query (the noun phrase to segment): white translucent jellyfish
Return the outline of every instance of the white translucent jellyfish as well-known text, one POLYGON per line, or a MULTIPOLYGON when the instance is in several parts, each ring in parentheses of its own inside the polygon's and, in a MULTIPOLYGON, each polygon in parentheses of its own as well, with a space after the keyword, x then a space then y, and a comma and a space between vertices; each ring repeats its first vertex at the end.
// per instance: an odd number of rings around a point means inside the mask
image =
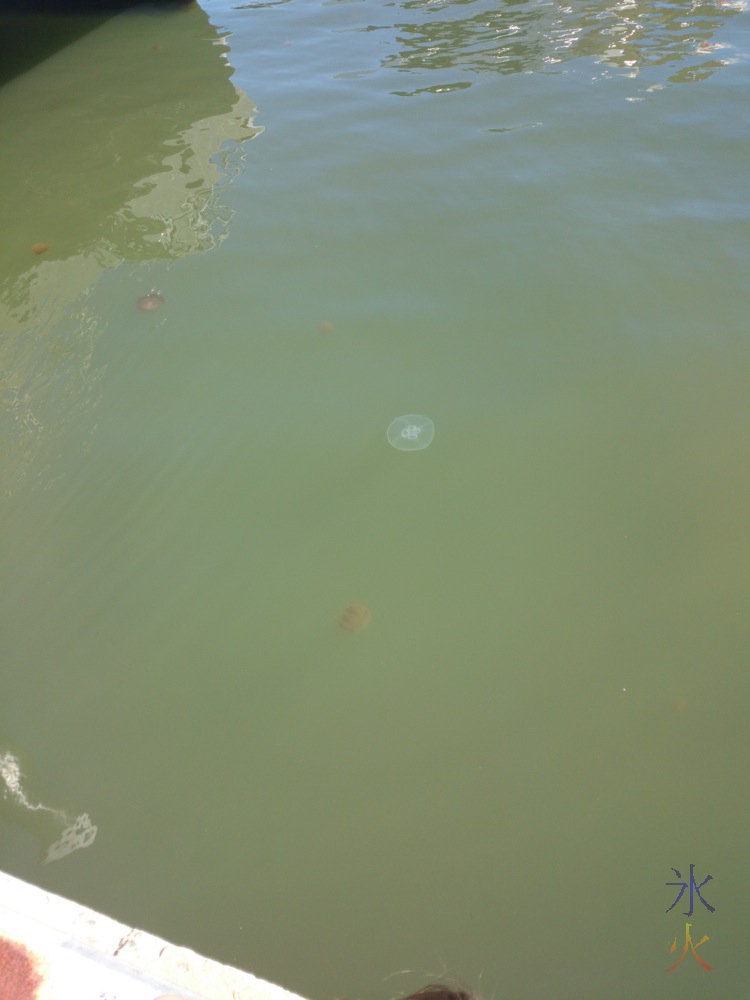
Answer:
POLYGON ((387 429, 387 440, 395 449, 408 451, 424 449, 432 442, 435 430, 433 421, 428 417, 417 414, 398 416, 391 423, 387 429))

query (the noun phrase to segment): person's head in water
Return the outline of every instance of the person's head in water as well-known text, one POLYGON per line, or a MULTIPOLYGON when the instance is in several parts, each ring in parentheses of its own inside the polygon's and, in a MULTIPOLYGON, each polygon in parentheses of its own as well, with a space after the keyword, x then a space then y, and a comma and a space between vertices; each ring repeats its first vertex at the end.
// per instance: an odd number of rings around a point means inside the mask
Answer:
POLYGON ((448 984, 439 982, 429 984, 408 995, 404 1000, 479 1000, 470 993, 470 992, 448 984))

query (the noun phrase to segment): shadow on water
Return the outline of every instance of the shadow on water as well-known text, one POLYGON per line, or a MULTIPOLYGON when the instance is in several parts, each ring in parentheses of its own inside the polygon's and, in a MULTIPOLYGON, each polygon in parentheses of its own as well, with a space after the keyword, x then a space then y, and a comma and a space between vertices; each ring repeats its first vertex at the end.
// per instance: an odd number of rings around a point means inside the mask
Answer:
MULTIPOLYGON (((135 7, 144 7, 147 0, 0 0, 0 86, 46 59, 104 23, 108 18, 119 12, 135 7)), ((155 10, 189 6, 194 0, 150 0, 149 7, 155 10)))
POLYGON ((31 71, 15 78, 0 90, 3 142, 4 238, 0 256, 0 324, 5 335, 0 352, 3 373, 0 388, 1 435, 7 459, 3 475, 12 481, 26 469, 45 434, 45 410, 59 414, 81 404, 91 388, 89 366, 97 331, 96 322, 59 323, 68 308, 92 288, 102 273, 122 265, 172 260, 215 247, 225 237, 232 217, 219 198, 222 184, 237 174, 243 157, 242 143, 261 131, 251 123, 255 106, 232 84, 225 44, 198 5, 179 11, 132 11, 107 19, 31 71), (59 397, 63 384, 68 398, 59 397))

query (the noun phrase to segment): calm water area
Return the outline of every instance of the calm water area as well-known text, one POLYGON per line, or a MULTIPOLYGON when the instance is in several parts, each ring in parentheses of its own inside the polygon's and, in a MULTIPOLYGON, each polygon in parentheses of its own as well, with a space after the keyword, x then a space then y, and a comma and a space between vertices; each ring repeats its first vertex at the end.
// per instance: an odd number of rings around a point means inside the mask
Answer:
POLYGON ((650 1000, 747 995, 748 969, 750 466, 750 156, 750 15, 741 3, 484 0, 204 0, 185 11, 117 15, 0 88, 2 225, 0 320, 0 760, 0 869, 316 999, 390 1000, 443 974, 493 1000, 650 1000), (399 451, 385 437, 393 418, 415 413, 435 422, 429 448, 399 451), (80 816, 96 826, 95 839, 45 865, 45 851, 80 816), (688 918, 688 893, 669 910, 692 865, 700 893, 688 918))

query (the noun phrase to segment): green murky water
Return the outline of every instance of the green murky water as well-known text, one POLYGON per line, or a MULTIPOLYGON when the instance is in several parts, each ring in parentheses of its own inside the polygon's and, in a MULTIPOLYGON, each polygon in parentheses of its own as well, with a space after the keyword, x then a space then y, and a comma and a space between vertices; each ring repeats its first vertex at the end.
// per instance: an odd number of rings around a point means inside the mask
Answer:
POLYGON ((4 148, 0 396, 2 617, 0 747, 23 767, 23 794, 0 799, 0 866, 10 872, 317 999, 385 1000, 447 972, 498 1000, 740 997, 746 985, 749 509, 748 164, 749 17, 739 5, 440 2, 305 2, 294 0, 115 18, 6 85, 0 94, 4 148), (690 954, 668 975, 687 923, 668 883, 692 864, 713 914, 696 901, 692 934, 710 974, 690 954), (95 843, 44 867, 39 862, 60 832, 59 814, 28 809, 38 803, 96 824, 95 843), (401 413, 430 416, 436 432, 430 447, 410 454, 389 447, 385 428, 401 413), (357 601, 372 613, 360 632, 343 632, 338 616, 357 601), (164 296, 161 309, 140 311, 135 301, 152 290, 164 296))

